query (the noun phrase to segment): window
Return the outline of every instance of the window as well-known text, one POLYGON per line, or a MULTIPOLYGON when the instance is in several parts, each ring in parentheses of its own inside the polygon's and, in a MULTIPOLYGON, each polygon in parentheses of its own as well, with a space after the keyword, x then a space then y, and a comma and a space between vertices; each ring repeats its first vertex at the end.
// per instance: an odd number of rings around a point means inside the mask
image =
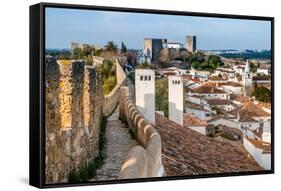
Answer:
POLYGON ((143 81, 143 76, 140 76, 140 81, 143 81))
POLYGON ((148 80, 151 81, 151 76, 148 76, 148 80))
POLYGON ((178 84, 180 84, 180 81, 178 81, 178 84))
POLYGON ((206 113, 206 117, 209 117, 210 115, 210 113, 206 113))
POLYGON ((144 80, 147 81, 147 76, 146 77, 145 75, 144 80))

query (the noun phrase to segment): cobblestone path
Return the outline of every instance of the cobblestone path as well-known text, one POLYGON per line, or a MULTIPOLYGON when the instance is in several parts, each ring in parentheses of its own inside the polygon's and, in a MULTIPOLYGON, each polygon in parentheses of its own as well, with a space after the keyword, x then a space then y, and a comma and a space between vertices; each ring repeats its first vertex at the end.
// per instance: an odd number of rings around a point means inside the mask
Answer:
POLYGON ((137 144, 136 140, 132 139, 127 127, 126 129, 125 125, 119 120, 119 104, 111 116, 107 119, 106 136, 107 142, 105 146, 106 152, 106 158, 104 162, 104 164, 101 168, 97 170, 97 174, 95 178, 90 181, 101 180, 112 180, 117 179, 122 165, 127 156, 129 149, 136 145, 137 144))

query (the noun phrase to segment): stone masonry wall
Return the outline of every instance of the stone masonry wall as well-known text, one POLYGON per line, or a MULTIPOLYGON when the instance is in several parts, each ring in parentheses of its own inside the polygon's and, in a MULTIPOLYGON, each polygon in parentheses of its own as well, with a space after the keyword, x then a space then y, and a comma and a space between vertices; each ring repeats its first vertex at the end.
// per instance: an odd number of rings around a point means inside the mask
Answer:
POLYGON ((98 76, 94 68, 90 66, 84 66, 84 61, 63 61, 47 60, 45 68, 46 94, 46 113, 45 117, 46 137, 46 143, 45 147, 46 155, 45 183, 56 183, 67 182, 68 175, 71 169, 80 167, 98 154, 98 141, 99 129, 102 116, 102 108, 103 98, 101 81, 98 76))

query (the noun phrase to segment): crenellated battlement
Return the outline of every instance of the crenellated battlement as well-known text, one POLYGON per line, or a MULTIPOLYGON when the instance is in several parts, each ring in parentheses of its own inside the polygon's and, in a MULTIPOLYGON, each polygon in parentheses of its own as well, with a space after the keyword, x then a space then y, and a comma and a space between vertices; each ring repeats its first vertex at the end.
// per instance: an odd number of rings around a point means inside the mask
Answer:
POLYGON ((154 177, 163 176, 165 172, 161 160, 161 138, 160 136, 153 126, 153 125, 146 121, 146 120, 137 109, 137 108, 130 96, 128 87, 121 87, 120 104, 120 118, 128 123, 128 127, 132 129, 135 135, 137 140, 140 145, 133 147, 129 152, 127 158, 122 167, 119 177, 121 179, 135 178, 148 177, 154 177))

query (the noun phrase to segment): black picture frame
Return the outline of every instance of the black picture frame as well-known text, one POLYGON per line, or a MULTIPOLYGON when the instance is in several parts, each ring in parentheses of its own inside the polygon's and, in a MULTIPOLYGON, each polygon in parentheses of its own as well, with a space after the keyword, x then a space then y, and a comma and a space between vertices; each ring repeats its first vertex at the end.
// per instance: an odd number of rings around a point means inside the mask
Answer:
POLYGON ((29 166, 30 170, 29 175, 29 184, 36 187, 41 188, 67 187, 72 186, 98 185, 103 184, 129 183, 155 181, 161 181, 186 179, 220 177, 235 176, 253 175, 264 174, 270 174, 274 173, 274 110, 274 30, 274 17, 269 17, 257 16, 224 14, 176 11, 145 9, 128 8, 120 7, 111 7, 87 5, 61 4, 52 3, 41 3, 31 6, 29 11, 30 15, 30 61, 30 79, 29 83, 30 87, 29 107, 30 122, 29 137, 29 166), (272 114, 271 129, 272 134, 271 139, 271 145, 272 149, 271 156, 271 170, 248 172, 227 173, 184 176, 165 177, 157 178, 125 179, 127 180, 100 181, 70 184, 72 183, 50 184, 46 185, 44 182, 45 158, 45 104, 44 71, 45 49, 45 8, 57 8, 78 9, 93 10, 112 11, 138 13, 148 13, 170 15, 177 15, 192 16, 205 17, 226 18, 269 21, 271 22, 271 50, 272 76, 271 74, 272 89, 271 93, 272 99, 271 116, 272 114))

